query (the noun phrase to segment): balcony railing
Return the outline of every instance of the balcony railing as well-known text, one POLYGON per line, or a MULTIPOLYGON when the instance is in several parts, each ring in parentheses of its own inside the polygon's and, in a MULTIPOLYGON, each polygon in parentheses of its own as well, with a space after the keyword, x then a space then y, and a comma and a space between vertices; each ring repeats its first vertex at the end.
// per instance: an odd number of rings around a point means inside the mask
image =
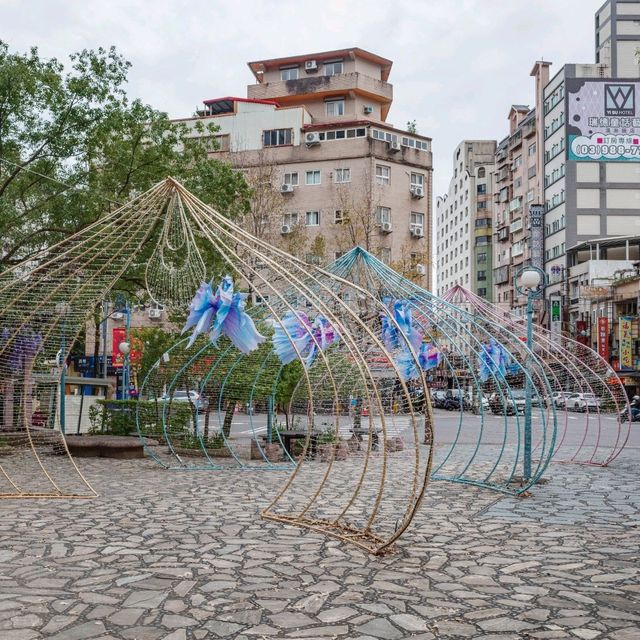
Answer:
POLYGON ((316 93, 357 91, 382 98, 386 102, 390 102, 393 98, 393 88, 391 84, 371 77, 358 72, 353 72, 328 76, 320 75, 293 80, 270 82, 265 82, 248 86, 248 99, 284 99, 288 97, 307 95, 316 93))

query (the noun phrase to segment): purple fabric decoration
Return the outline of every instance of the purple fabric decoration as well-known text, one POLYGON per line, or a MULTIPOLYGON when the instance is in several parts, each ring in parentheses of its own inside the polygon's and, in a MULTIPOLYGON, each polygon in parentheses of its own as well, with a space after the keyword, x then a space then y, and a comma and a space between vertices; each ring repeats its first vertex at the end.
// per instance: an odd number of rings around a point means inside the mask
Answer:
POLYGON ((17 335, 12 338, 13 332, 6 328, 3 329, 0 336, 0 340, 5 343, 12 339, 12 343, 9 348, 8 352, 2 355, 6 358, 10 369, 14 372, 22 370, 33 360, 42 348, 42 339, 41 335, 28 328, 23 327, 17 335))
POLYGON ((403 381, 420 378, 420 370, 427 371, 438 366, 441 360, 442 355, 438 349, 431 343, 422 343, 417 352, 417 364, 408 349, 403 349, 396 360, 403 381))
POLYGON ((236 348, 244 354, 249 354, 267 339, 258 332, 252 319, 245 311, 247 294, 234 292, 233 279, 229 276, 224 276, 214 295, 211 283, 202 283, 190 305, 190 312, 182 332, 184 333, 193 327, 193 333, 186 348, 191 347, 200 334, 208 332, 212 344, 216 345, 220 336, 224 335, 233 343, 236 348))
POLYGON ((339 335, 327 319, 319 314, 312 323, 306 314, 302 311, 290 312, 286 313, 280 322, 276 324, 273 336, 273 345, 274 351, 284 365, 298 359, 298 353, 303 357, 305 366, 309 368, 313 362, 319 350, 324 351, 339 340, 339 335))

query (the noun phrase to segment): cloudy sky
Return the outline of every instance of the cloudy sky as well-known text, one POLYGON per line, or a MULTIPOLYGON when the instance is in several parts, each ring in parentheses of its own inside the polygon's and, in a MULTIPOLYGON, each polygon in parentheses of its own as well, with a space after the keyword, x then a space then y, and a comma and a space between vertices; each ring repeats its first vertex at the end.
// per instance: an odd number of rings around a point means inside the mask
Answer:
POLYGON ((43 56, 65 58, 70 51, 114 45, 134 64, 129 77, 130 94, 168 112, 173 117, 189 116, 203 99, 230 95, 243 96, 252 79, 246 61, 355 46, 370 50, 394 61, 391 76, 395 99, 388 121, 402 128, 408 120, 416 120, 419 132, 433 138, 436 196, 447 189, 453 148, 464 138, 502 138, 506 133, 506 119, 511 103, 532 104, 534 80, 528 76, 535 59, 552 60, 552 72, 566 62, 594 62, 594 13, 604 0, 398 0, 383 2, 379 0, 326 0, 312 4, 303 0, 212 0, 191 3, 173 0, 0 0, 0 36, 16 51, 38 46, 43 56))

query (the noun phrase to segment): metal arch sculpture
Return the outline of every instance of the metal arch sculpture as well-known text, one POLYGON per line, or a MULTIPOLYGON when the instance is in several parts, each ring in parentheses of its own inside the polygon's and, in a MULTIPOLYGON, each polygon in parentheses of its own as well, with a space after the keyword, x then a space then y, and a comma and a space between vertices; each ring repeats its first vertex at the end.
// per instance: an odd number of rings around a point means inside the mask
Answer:
POLYGON ((161 205, 170 193, 170 184, 163 184, 57 244, 46 248, 27 262, 17 265, 0 275, 0 380, 3 414, 0 436, 5 454, 0 459, 0 496, 5 498, 24 497, 93 497, 98 495, 74 463, 61 432, 53 430, 61 410, 59 388, 62 368, 72 344, 84 326, 88 315, 131 264, 133 257, 142 255, 162 219, 161 205), (25 336, 30 342, 29 351, 25 349, 25 336))
POLYGON ((440 299, 394 271, 362 248, 356 247, 326 268, 330 273, 355 282, 381 300, 404 301, 411 309, 418 327, 430 345, 442 355, 440 364, 429 371, 429 379, 437 384, 437 377, 448 380, 451 402, 458 402, 458 419, 437 417, 436 425, 433 478, 476 485, 507 493, 523 494, 543 476, 556 447, 556 417, 553 407, 545 409, 545 399, 551 395, 549 377, 552 373, 547 364, 536 352, 529 351, 517 332, 503 327, 484 316, 470 313, 461 306, 440 299), (527 422, 519 416, 518 406, 527 380, 531 386, 535 415, 530 426, 532 441, 536 446, 536 460, 528 477, 522 473, 527 439, 527 422), (476 401, 490 391, 494 410, 499 418, 488 419, 489 408, 480 403, 476 408, 481 417, 473 423, 465 419, 462 399, 470 393, 476 401))
MULTIPOLYGON (((553 461, 602 466, 607 466, 619 456, 629 439, 630 429, 628 399, 621 380, 609 364, 596 351, 564 335, 555 335, 541 325, 534 325, 534 339, 537 350, 553 372, 550 378, 553 392, 578 393, 587 394, 598 401, 590 405, 578 403, 578 408, 584 411, 584 420, 577 425, 568 411, 577 407, 568 407, 566 403, 557 406, 559 433, 553 455, 553 461), (620 418, 626 412, 627 419, 620 418)), ((523 319, 488 302, 461 286, 455 286, 443 295, 443 299, 465 307, 471 312, 485 317, 506 330, 517 333, 523 330, 523 319)))
MULTIPOLYGON (((18 433, 9 456, 0 458, 0 471, 7 484, 3 497, 84 497, 96 494, 70 457, 62 434, 53 430, 60 363, 84 326, 88 314, 135 261, 151 255, 145 281, 156 302, 183 303, 186 285, 201 275, 199 253, 191 251, 186 265, 167 262, 165 250, 203 243, 219 260, 218 278, 228 275, 263 301, 252 317, 266 338, 284 343, 299 364, 299 382, 291 392, 288 405, 306 436, 295 470, 262 512, 265 518, 321 531, 375 553, 383 553, 407 529, 422 499, 431 472, 432 446, 422 444, 425 426, 432 431, 425 376, 421 373, 408 384, 394 354, 387 349, 376 327, 388 310, 374 295, 346 280, 310 266, 250 235, 196 198, 170 177, 117 211, 0 276, 0 381, 3 391, 5 437, 18 433), (394 390, 395 403, 403 408, 404 452, 392 452, 391 421, 380 380, 394 390), (318 422, 326 423, 323 464, 307 464, 318 422), (341 439, 347 422, 357 420, 360 429, 348 443, 341 439), (340 339, 327 346, 326 334, 329 327, 340 339), (17 380, 14 359, 16 352, 23 365, 17 380), (181 225, 193 230, 190 235, 180 232, 181 225), (38 421, 31 403, 38 400, 38 421), (345 448, 351 452, 345 464, 345 448)), ((207 369, 221 403, 249 354, 239 359, 236 354, 225 367, 225 381, 207 369)), ((387 317, 407 361, 419 367, 418 355, 396 319, 387 317)), ((229 334, 205 345, 200 338, 193 348, 219 356, 230 347, 229 334)), ((280 374, 281 364, 267 365, 278 373, 268 378, 268 388, 280 374)), ((185 370, 199 363, 196 357, 185 370)))

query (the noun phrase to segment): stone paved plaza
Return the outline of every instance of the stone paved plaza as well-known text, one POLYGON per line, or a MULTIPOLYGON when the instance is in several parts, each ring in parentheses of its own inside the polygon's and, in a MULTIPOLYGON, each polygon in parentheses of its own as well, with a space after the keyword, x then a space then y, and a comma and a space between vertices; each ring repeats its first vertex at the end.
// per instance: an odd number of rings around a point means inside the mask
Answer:
POLYGON ((633 640, 640 638, 640 587, 638 576, 640 545, 640 485, 637 449, 630 449, 609 469, 553 464, 547 474, 549 481, 528 498, 502 497, 492 491, 443 482, 431 482, 419 515, 392 555, 377 558, 322 535, 261 520, 259 510, 285 476, 271 472, 166 472, 149 461, 80 460, 81 467, 101 495, 96 500, 10 501, 0 502, 0 640, 73 640, 96 639, 159 640, 295 638, 416 639, 480 638, 487 640, 565 638, 633 640))

